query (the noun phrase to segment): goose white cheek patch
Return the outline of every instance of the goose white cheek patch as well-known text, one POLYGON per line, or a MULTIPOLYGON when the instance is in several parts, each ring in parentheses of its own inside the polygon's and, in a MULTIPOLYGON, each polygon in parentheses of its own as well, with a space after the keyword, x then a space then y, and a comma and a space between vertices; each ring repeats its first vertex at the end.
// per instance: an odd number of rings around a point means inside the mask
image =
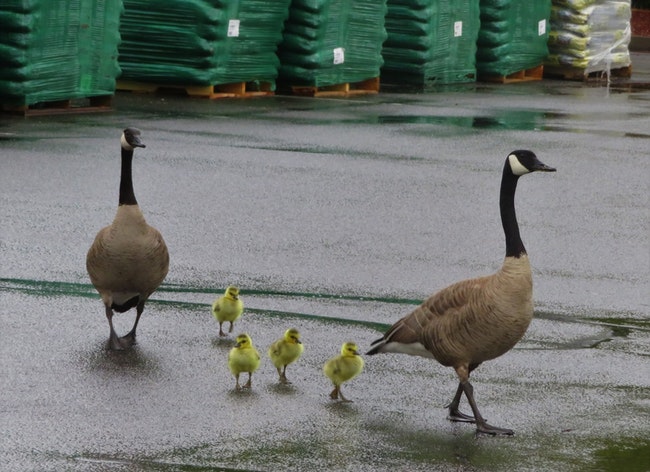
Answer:
POLYGON ((514 175, 519 176, 526 174, 530 172, 526 167, 521 164, 516 156, 517 155, 512 154, 508 156, 510 166, 512 171, 514 175))
POLYGON ((123 133, 121 137, 121 144, 124 149, 129 150, 129 151, 134 149, 127 141, 125 136, 124 133, 123 133))

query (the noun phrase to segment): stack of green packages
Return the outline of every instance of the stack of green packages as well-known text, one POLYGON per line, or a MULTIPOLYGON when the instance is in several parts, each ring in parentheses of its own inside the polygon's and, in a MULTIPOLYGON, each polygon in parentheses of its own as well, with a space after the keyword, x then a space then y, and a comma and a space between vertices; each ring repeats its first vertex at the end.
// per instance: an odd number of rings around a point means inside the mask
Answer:
POLYGON ((551 5, 551 0, 480 0, 480 17, 481 25, 477 45, 477 69, 479 77, 504 76, 542 65, 548 54, 547 46, 551 5))
POLYGON ((631 60, 628 47, 631 39, 631 9, 630 0, 617 1, 607 0, 553 0, 551 15, 551 28, 549 40, 549 56, 544 64, 551 67, 584 69, 585 73, 598 72, 630 66, 631 60))
POLYGON ((2 105, 29 106, 39 103, 110 95, 114 94, 116 78, 120 72, 117 57, 119 40, 119 21, 123 3, 107 0, 0 0, 0 97, 2 105))
POLYGON ((279 65, 276 53, 277 45, 282 38, 282 29, 284 21, 288 15, 290 0, 275 0, 271 2, 260 0, 167 0, 163 2, 152 2, 148 0, 124 0, 125 10, 121 25, 122 43, 120 47, 120 64, 124 73, 120 79, 159 84, 188 85, 213 85, 257 81, 270 83, 274 87, 279 65))
POLYGON ((285 24, 284 36, 278 52, 281 64, 280 71, 280 79, 290 85, 325 86, 359 82, 369 79, 379 77, 382 63, 381 47, 386 37, 384 22, 386 10, 386 0, 292 0, 289 18, 285 24))
POLYGON ((479 0, 458 0, 453 2, 438 0, 388 0, 388 12, 386 18, 386 28, 388 36, 383 48, 384 65, 381 71, 381 79, 383 83, 398 84, 408 84, 418 86, 470 82, 476 80, 476 67, 475 63, 476 43, 480 25, 479 14, 479 0))

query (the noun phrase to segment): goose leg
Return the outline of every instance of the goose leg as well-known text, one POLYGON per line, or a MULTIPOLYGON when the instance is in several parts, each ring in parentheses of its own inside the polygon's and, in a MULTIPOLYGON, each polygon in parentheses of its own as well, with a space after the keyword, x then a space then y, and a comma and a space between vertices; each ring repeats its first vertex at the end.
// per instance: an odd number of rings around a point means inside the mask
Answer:
POLYGON ((236 390, 238 391, 242 389, 242 388, 239 383, 239 375, 241 374, 237 374, 235 375, 236 379, 236 390))
POLYGON ((222 327, 223 323, 221 321, 219 324, 219 336, 225 337, 226 336, 227 336, 225 332, 223 331, 222 327))
POLYGON ((462 388, 467 398, 471 408, 474 414, 476 426, 476 433, 479 434, 502 435, 513 435, 514 431, 509 429, 501 428, 489 425, 479 412, 478 408, 473 395, 473 387, 470 382, 467 380, 461 383, 462 388))
POLYGON ((464 391, 463 388, 463 384, 459 383, 457 391, 451 403, 446 406, 449 410, 449 413, 447 419, 453 422, 457 422, 476 423, 476 420, 473 416, 467 415, 459 411, 458 407, 459 407, 460 400, 464 391))
POLYGON ((250 389, 252 386, 252 373, 249 372, 248 375, 248 380, 246 384, 242 387, 245 388, 250 389))
POLYGON ((344 397, 341 391, 340 386, 339 388, 339 396, 342 402, 348 403, 352 403, 352 400, 350 400, 344 397))
POLYGON ((339 386, 335 386, 333 390, 330 394, 330 398, 334 400, 336 400, 339 398, 340 388, 339 386))
POLYGON ((135 321, 131 331, 120 339, 127 345, 125 346, 129 347, 136 343, 136 331, 139 320, 144 309, 144 300, 138 303, 136 308, 137 312, 135 321))
POLYGON ((114 350, 124 350, 124 347, 120 339, 115 332, 112 320, 113 315, 113 311, 109 305, 106 305, 106 316, 108 320, 110 328, 110 334, 108 343, 109 349, 114 350))
POLYGON ((280 382, 286 384, 290 384, 291 382, 287 379, 286 374, 286 370, 287 366, 285 364, 280 375, 280 382))

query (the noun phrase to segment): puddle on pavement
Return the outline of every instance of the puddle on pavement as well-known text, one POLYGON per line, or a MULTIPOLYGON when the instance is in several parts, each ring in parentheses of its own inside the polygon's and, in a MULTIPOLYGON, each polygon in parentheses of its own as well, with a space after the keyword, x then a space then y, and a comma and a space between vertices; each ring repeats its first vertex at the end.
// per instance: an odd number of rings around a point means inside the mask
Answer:
MULTIPOLYGON (((608 337, 626 340, 630 335, 647 333, 649 321, 631 318, 587 317, 540 311, 538 331, 547 337, 526 342, 503 360, 511 377, 503 377, 500 368, 488 363, 477 375, 476 385, 490 417, 517 425, 515 438, 476 438, 470 425, 449 425, 442 407, 454 375, 425 360, 389 357, 368 359, 366 377, 353 384, 348 392, 353 404, 334 404, 326 398, 330 387, 321 382, 316 340, 312 339, 305 359, 312 367, 299 366, 290 374, 296 378, 292 386, 279 386, 272 368, 253 377, 253 392, 235 392, 233 379, 213 365, 222 365, 233 340, 204 332, 204 326, 211 326, 210 302, 222 289, 176 285, 162 286, 150 304, 141 344, 123 354, 106 351, 103 337, 77 352, 69 368, 77 368, 75 389, 86 389, 86 394, 115 395, 122 401, 132 401, 133 392, 145 396, 135 402, 146 411, 134 411, 145 430, 169 419, 148 417, 160 413, 154 405, 181 410, 167 412, 177 421, 186 421, 183 410, 203 416, 192 417, 191 428, 178 427, 197 438, 176 441, 174 432, 155 450, 144 445, 125 449, 125 453, 100 453, 91 442, 88 450, 65 454, 53 463, 60 469, 77 470, 92 467, 114 470, 290 470, 293 463, 314 470, 370 470, 363 466, 380 463, 384 470, 400 470, 406 463, 412 471, 522 471, 551 470, 615 472, 642 472, 648 461, 649 439, 637 435, 645 426, 630 424, 630 431, 618 426, 648 413, 647 397, 624 376, 619 380, 593 378, 589 372, 574 377, 571 365, 576 355, 565 350, 584 350, 583 366, 598 374, 604 371, 600 363, 610 351, 601 348, 608 337), (177 335, 170 321, 186 327, 175 343, 183 349, 167 350, 167 341, 177 335), (195 405, 180 405, 177 400, 197 388, 203 393, 194 398, 195 405), (537 378, 529 375, 529 362, 540 362, 537 378), (579 408, 582 413, 556 411, 558 398, 561 408, 579 408), (515 394, 521 388, 533 396, 522 399, 515 394), (601 407, 594 412, 587 406, 594 398, 601 407), (548 364, 550 360, 566 364, 562 370, 548 364), (219 439, 206 444, 204 436, 219 439), (120 385, 120 389, 106 389, 106 385, 120 385), (613 430, 628 435, 612 435, 613 430)), ((242 292, 251 307, 234 330, 255 328, 262 350, 280 321, 305 326, 314 334, 336 332, 356 333, 369 342, 377 331, 385 330, 396 309, 407 311, 419 300, 395 297, 370 297, 342 294, 253 290, 242 292), (359 320, 338 315, 337 306, 344 313, 359 311, 359 320), (376 308, 384 305, 390 308, 382 312, 376 308)), ((91 323, 104 323, 99 300, 91 285, 15 279, 0 279, 0 290, 30 297, 97 299, 96 319, 91 323)), ((612 351, 619 366, 634 354, 612 351)), ((90 397, 80 400, 73 393, 70 405, 98 402, 90 397)), ((65 359, 65 349, 57 351, 60 359, 65 359)), ((118 415, 133 414, 118 408, 118 415)))

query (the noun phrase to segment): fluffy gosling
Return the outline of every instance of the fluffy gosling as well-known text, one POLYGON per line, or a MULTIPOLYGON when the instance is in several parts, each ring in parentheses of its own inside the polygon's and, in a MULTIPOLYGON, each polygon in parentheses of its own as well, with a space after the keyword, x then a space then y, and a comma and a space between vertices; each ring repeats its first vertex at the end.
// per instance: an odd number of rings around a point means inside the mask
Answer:
POLYGON ((291 383, 286 376, 286 369, 288 365, 296 361, 302 354, 304 350, 304 346, 301 342, 299 332, 294 328, 289 328, 284 334, 283 338, 277 340, 268 348, 268 355, 276 368, 279 376, 279 382, 285 384, 291 383))
POLYGON ((361 373, 365 363, 358 353, 358 348, 356 344, 352 342, 345 342, 341 348, 341 354, 328 360, 323 367, 323 371, 328 378, 332 381, 334 388, 329 397, 334 400, 340 399, 344 402, 351 402, 351 400, 346 399, 341 392, 341 385, 345 382, 352 379, 361 373))
POLYGON ((212 306, 212 314, 219 323, 219 336, 226 336, 226 333, 224 332, 222 327, 224 322, 228 321, 230 324, 229 333, 232 333, 234 322, 241 316, 244 307, 242 301, 239 297, 239 289, 234 286, 228 286, 223 295, 215 300, 212 306))
POLYGON ((235 346, 229 351, 228 364, 230 369, 236 380, 236 390, 240 390, 246 388, 251 388, 252 382, 252 374, 259 368, 260 362, 260 355, 253 345, 252 340, 248 334, 241 334, 237 336, 235 346), (240 373, 248 372, 248 381, 243 386, 240 386, 239 379, 240 373))

